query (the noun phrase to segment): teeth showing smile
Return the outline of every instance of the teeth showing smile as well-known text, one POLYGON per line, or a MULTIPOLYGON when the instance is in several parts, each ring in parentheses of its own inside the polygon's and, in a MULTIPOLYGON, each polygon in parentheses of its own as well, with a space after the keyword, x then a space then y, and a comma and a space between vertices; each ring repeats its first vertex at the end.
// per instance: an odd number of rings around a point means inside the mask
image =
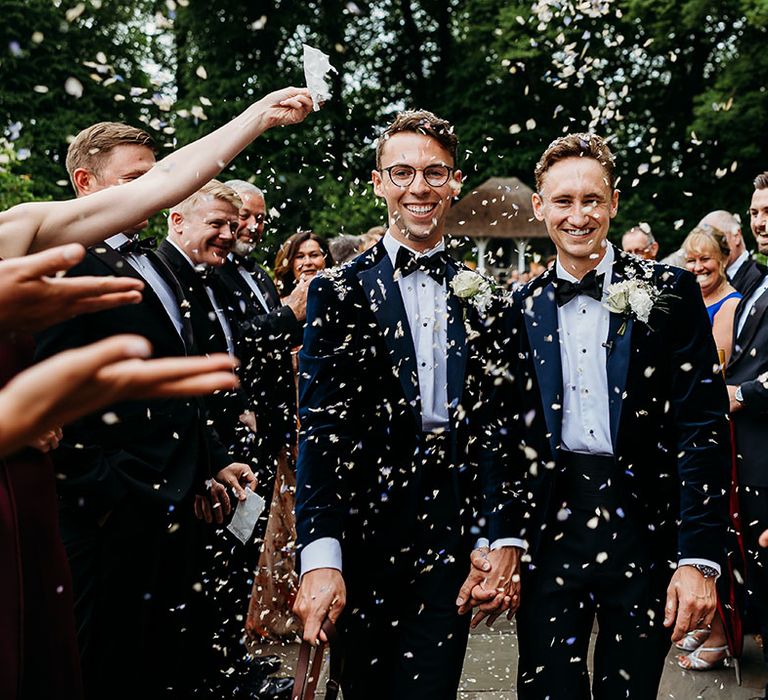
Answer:
POLYGON ((575 237, 579 237, 588 235, 592 232, 591 229, 568 229, 564 231, 567 235, 575 237))
POLYGON ((431 212, 436 208, 436 204, 431 204, 420 205, 410 204, 404 206, 409 210, 408 211, 416 215, 425 215, 431 212))

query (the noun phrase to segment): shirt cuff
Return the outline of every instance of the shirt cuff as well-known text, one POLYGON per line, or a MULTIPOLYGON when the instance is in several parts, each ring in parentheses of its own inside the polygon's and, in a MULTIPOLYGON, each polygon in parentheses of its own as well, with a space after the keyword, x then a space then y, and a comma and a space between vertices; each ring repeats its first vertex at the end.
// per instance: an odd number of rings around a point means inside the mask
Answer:
POLYGON ((493 550, 503 547, 508 547, 510 546, 517 547, 527 552, 528 544, 525 540, 518 538, 499 538, 492 543, 491 544, 487 538, 478 538, 475 544, 475 549, 484 548, 489 548, 493 550))
POLYGON ((342 571, 342 556, 340 544, 337 539, 329 537, 324 537, 313 541, 304 547, 301 552, 301 572, 302 576, 306 573, 312 570, 322 568, 331 568, 342 571))
POLYGON ((719 564, 711 560, 694 558, 684 558, 679 560, 678 564, 678 568, 685 565, 689 565, 698 564, 708 566, 714 568, 717 572, 718 578, 722 572, 719 564))

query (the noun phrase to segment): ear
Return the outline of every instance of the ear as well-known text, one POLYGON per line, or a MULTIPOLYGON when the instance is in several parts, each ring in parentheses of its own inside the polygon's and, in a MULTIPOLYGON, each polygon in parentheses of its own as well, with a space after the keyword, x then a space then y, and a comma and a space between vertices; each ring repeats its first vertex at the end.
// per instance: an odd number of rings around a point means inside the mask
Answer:
POLYGON ((614 218, 618 211, 619 197, 620 193, 618 189, 614 189, 611 196, 610 209, 610 218, 614 218))
POLYGON ((180 236, 182 234, 184 218, 182 213, 178 211, 173 211, 169 216, 170 229, 174 233, 180 236))
POLYGON ((535 218, 539 221, 544 221, 543 210, 543 201, 541 195, 537 192, 532 193, 532 203, 533 211, 535 218))
POLYGON ((371 178, 373 185, 374 193, 379 197, 384 197, 383 185, 382 176, 380 172, 374 169, 371 174, 371 178))
POLYGON ((77 195, 85 195, 91 193, 91 188, 95 179, 91 172, 84 168, 76 168, 72 174, 72 179, 77 195))
POLYGON ((658 242, 654 242, 651 246, 651 250, 653 254, 654 258, 655 258, 658 253, 659 249, 659 245, 658 242))
POLYGON ((451 189, 451 197, 458 197, 460 194, 462 188, 463 176, 462 172, 460 170, 456 170, 453 175, 450 181, 451 189))

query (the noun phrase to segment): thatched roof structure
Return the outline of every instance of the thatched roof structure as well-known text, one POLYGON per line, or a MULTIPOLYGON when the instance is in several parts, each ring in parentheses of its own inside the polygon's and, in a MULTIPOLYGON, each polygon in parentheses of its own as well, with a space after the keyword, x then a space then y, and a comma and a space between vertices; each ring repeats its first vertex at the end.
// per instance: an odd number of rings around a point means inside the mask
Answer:
POLYGON ((489 179, 466 195, 449 210, 446 221, 446 231, 449 235, 475 238, 518 239, 547 238, 545 225, 534 218, 531 201, 532 189, 515 177, 505 178, 495 177, 489 179))

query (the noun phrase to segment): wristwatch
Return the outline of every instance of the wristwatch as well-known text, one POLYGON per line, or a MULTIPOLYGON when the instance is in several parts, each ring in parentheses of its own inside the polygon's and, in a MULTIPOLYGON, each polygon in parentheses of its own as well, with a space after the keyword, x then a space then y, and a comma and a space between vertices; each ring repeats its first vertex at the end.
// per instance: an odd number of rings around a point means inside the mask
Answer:
POLYGON ((718 576, 718 572, 716 568, 705 564, 696 563, 688 564, 696 569, 706 578, 714 578, 718 576))
POLYGON ((738 386, 734 394, 734 398, 735 398, 737 402, 742 403, 744 402, 744 400, 741 386, 738 386))

